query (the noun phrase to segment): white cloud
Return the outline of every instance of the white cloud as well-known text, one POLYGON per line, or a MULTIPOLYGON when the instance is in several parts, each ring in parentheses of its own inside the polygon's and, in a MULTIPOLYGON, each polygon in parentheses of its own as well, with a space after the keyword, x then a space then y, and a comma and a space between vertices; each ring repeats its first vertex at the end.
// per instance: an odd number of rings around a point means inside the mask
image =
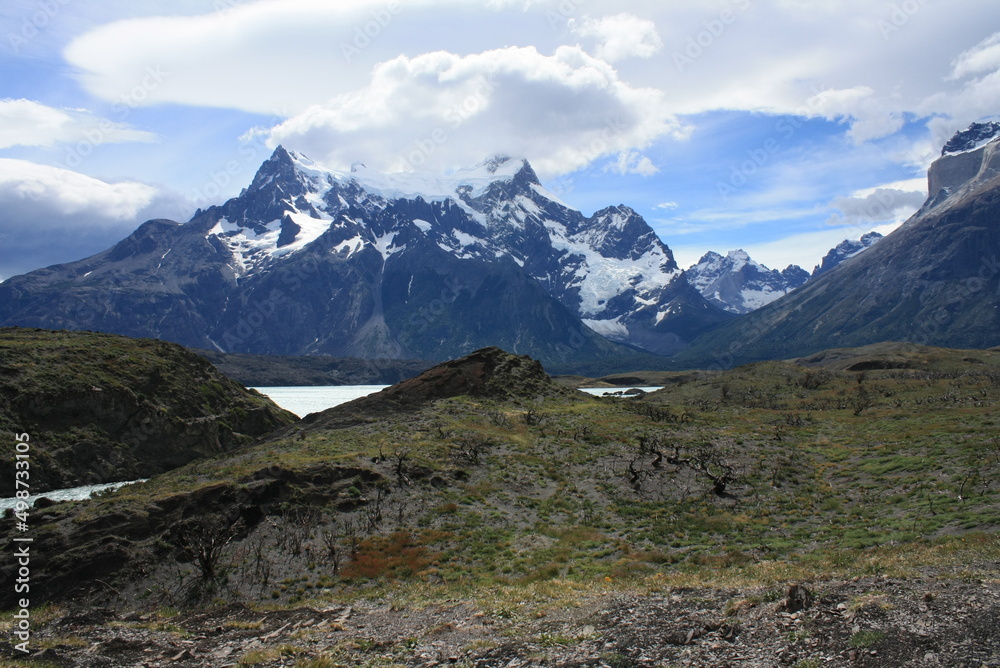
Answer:
MULTIPOLYGON (((618 81, 635 90, 657 90, 659 97, 657 111, 681 115, 727 110, 800 115, 844 121, 851 140, 861 143, 890 136, 909 118, 943 119, 956 126, 994 112, 1000 103, 1000 83, 994 76, 1000 57, 1000 36, 984 36, 984 27, 1000 18, 996 0, 968 0, 960 13, 945 2, 919 2, 913 12, 861 0, 785 0, 768 4, 739 0, 707 0, 697 3, 666 3, 649 0, 488 0, 485 4, 445 0, 356 0, 332 3, 313 0, 259 0, 197 16, 149 17, 106 24, 77 38, 64 51, 90 93, 115 102, 142 83, 150 66, 164 73, 163 81, 144 93, 140 104, 172 103, 237 109, 289 118, 308 112, 318 121, 317 107, 352 96, 373 99, 385 65, 400 56, 413 63, 437 50, 466 57, 529 46, 548 54, 578 38, 603 62, 619 64, 618 81), (681 72, 674 64, 677 53, 691 61, 681 72)), ((492 125, 491 132, 512 137, 524 130, 511 122, 492 125)), ((359 129, 373 124, 362 119, 359 129)))
MULTIPOLYGON (((65 58, 78 69, 80 79, 90 93, 109 101, 119 100, 149 81, 148 68, 163 74, 136 102, 141 105, 172 103, 234 109, 283 116, 299 112, 310 105, 363 86, 373 65, 390 57, 410 51, 409 42, 422 42, 421 52, 430 45, 466 36, 470 12, 460 0, 340 0, 331 3, 314 0, 264 0, 255 2, 215 2, 221 9, 196 16, 158 16, 123 20, 103 25, 74 39, 64 50, 65 58), (451 11, 447 21, 440 20, 442 8, 451 11), (428 23, 435 16, 437 26, 428 23)), ((475 15, 482 26, 482 13, 475 15)))
POLYGON ((941 145, 956 132, 966 127, 972 122, 995 116, 1000 112, 1000 31, 962 53, 953 61, 949 81, 960 82, 960 89, 940 91, 928 97, 919 108, 920 113, 933 117, 928 124, 931 131, 931 142, 936 154, 941 145))
POLYGON ((998 32, 958 56, 953 64, 951 78, 958 79, 975 74, 990 73, 1000 69, 1000 32, 998 32))
POLYGON ((852 197, 867 197, 876 193, 877 191, 886 189, 891 190, 899 190, 911 193, 914 200, 918 197, 926 198, 927 194, 927 179, 922 177, 881 184, 877 186, 865 189, 852 193, 852 197))
POLYGON ((184 202, 177 196, 146 184, 135 182, 110 183, 64 169, 13 159, 0 159, 0 275, 7 277, 59 262, 74 261, 106 249, 126 236, 142 222, 153 217, 180 217, 187 212, 184 202))
POLYGON ((671 201, 669 202, 665 202, 655 205, 653 208, 657 210, 673 210, 679 208, 679 203, 671 201))
MULTIPOLYGON (((439 51, 412 58, 401 56, 377 66, 367 87, 312 107, 272 129, 271 143, 297 149, 333 167, 345 168, 357 160, 382 171, 407 171, 430 168, 446 169, 477 163, 493 153, 527 156, 543 178, 580 169, 605 156, 641 150, 659 138, 684 136, 686 129, 667 109, 661 93, 653 88, 636 88, 621 80, 615 68, 577 47, 560 47, 553 55, 544 55, 532 47, 513 47, 464 56, 439 51)), ((626 157, 624 168, 631 172, 648 173, 656 167, 641 157, 626 157)))
POLYGON ((787 207, 761 208, 745 208, 741 209, 731 208, 700 209, 692 212, 683 219, 662 220, 657 222, 668 226, 669 234, 690 234, 709 230, 713 231, 734 230, 761 224, 772 224, 800 220, 816 213, 816 208, 809 206, 792 206, 787 207))
POLYGON ((28 99, 0 99, 0 148, 19 146, 51 147, 59 143, 87 142, 94 145, 102 143, 145 142, 155 141, 155 135, 134 129, 127 125, 98 117, 84 110, 72 109, 56 109, 28 99))
POLYGON ((649 58, 662 49, 663 43, 653 21, 643 19, 631 14, 623 13, 598 19, 587 18, 581 21, 571 20, 569 24, 570 28, 576 35, 597 40, 596 55, 611 63, 634 57, 649 58))
POLYGON ((21 160, 0 159, 0 201, 9 216, 14 209, 35 219, 42 219, 38 212, 43 211, 61 216, 81 215, 92 216, 105 221, 109 224, 124 220, 134 220, 139 212, 150 205, 157 193, 157 189, 145 184, 131 182, 121 183, 108 183, 71 171, 21 160))
POLYGON ((862 143, 891 135, 903 128, 905 119, 902 113, 892 108, 876 95, 874 90, 867 86, 859 86, 848 89, 823 91, 807 100, 806 106, 812 111, 812 115, 834 121, 846 121, 851 124, 847 135, 856 143, 862 143))
POLYGON ((604 171, 620 175, 637 175, 649 177, 660 171, 649 158, 636 151, 623 151, 615 161, 605 166, 604 171))
POLYGON ((876 188, 868 194, 836 198, 830 206, 838 211, 827 220, 827 224, 837 226, 852 226, 869 229, 877 225, 889 222, 902 222, 914 214, 925 201, 927 196, 925 191, 908 191, 892 188, 876 188))

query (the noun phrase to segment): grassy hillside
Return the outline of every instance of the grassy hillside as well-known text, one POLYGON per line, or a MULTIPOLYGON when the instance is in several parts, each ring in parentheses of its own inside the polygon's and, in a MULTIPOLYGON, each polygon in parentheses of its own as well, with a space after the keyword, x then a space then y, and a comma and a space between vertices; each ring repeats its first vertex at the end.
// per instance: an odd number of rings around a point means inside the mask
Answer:
MULTIPOLYGON (((827 583, 831 591, 854 578, 995 578, 1000 481, 1000 354, 913 349, 893 351, 893 368, 870 368, 883 351, 861 351, 848 366, 865 360, 865 372, 840 369, 847 352, 804 363, 770 362, 695 377, 639 399, 597 399, 543 381, 520 357, 488 370, 461 364, 408 381, 413 401, 400 402, 401 389, 331 410, 235 454, 195 463, 86 504, 60 504, 48 509, 35 539, 47 594, 58 603, 67 596, 162 617, 163 611, 244 602, 258 610, 328 610, 331 624, 347 605, 408 611, 463 602, 468 614, 529 625, 537 642, 545 630, 530 619, 616 596, 665 596, 698 586, 719 618, 736 624, 758 606, 778 604, 789 582, 827 583), (439 390, 458 375, 466 385, 454 396, 439 390)), ((410 646, 365 646, 358 636, 338 654, 305 634, 282 654, 242 656, 243 665, 280 665, 284 657, 298 665, 381 665, 375 655, 417 666, 414 648, 432 643, 435 632, 424 628, 410 646)), ((503 643, 493 634, 483 647, 464 647, 469 656, 485 657, 503 643)), ((582 636, 549 637, 559 647, 586 643, 582 636)), ((850 649, 848 632, 836 642, 846 658, 850 649)), ((852 641, 873 647, 884 636, 852 641)), ((717 624, 712 637, 726 639, 717 624)))
MULTIPOLYGON (((31 488, 34 493, 78 485, 136 479, 159 473, 197 458, 212 456, 243 447, 272 430, 296 418, 261 395, 247 390, 217 371, 208 361, 175 344, 87 332, 67 332, 8 328, 0 329, 0 433, 6 442, 13 442, 13 434, 27 433, 31 440, 31 488)), ((0 457, 0 496, 13 496, 14 458, 0 457)))

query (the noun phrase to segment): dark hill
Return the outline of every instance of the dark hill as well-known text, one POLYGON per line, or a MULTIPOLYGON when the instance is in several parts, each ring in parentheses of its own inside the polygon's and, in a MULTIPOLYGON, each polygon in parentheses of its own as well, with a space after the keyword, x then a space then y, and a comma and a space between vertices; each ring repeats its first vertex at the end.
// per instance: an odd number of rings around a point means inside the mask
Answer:
MULTIPOLYGON (((0 431, 6 442, 13 442, 9 435, 27 433, 30 438, 30 480, 33 493, 74 486, 138 479, 175 468, 195 459, 230 452, 295 419, 262 395, 244 388, 220 373, 211 363, 176 344, 103 334, 6 328, 0 330, 0 431)), ((14 458, 0 458, 0 496, 13 496, 14 458)))
POLYGON ((964 366, 979 372, 1000 372, 1000 350, 957 350, 923 346, 911 343, 885 342, 857 348, 825 350, 812 355, 794 360, 796 364, 808 367, 820 367, 833 370, 856 372, 896 370, 910 370, 933 373, 947 373, 964 366))
POLYGON ((437 365, 414 378, 408 379, 379 392, 306 417, 304 422, 319 430, 356 422, 358 418, 379 416, 418 409, 437 400, 460 396, 506 401, 522 399, 530 400, 569 392, 557 384, 546 374, 541 363, 526 356, 513 355, 495 347, 488 347, 461 358, 437 365))

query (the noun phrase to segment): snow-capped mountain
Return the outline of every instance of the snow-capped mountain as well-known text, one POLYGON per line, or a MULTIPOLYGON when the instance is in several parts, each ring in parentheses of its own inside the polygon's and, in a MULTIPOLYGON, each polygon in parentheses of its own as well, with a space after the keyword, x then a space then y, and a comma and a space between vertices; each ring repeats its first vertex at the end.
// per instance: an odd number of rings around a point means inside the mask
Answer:
POLYGON ((973 122, 969 127, 953 136, 942 148, 941 156, 952 155, 978 150, 987 144, 1000 139, 1000 122, 991 121, 984 123, 973 122))
POLYGON ((805 283, 809 276, 808 272, 793 264, 782 271, 774 270, 755 262, 744 250, 730 251, 725 257, 713 251, 706 254, 686 272, 687 279, 707 300, 732 313, 744 314, 770 303, 805 283))
POLYGON ((1000 224, 1000 144, 975 125, 948 141, 948 149, 928 170, 929 198, 917 213, 889 235, 840 264, 834 271, 823 272, 781 299, 703 335, 675 359, 682 365, 728 366, 757 360, 805 356, 825 349, 860 346, 885 341, 902 341, 954 348, 990 348, 1000 344, 1000 224))
POLYGON ((304 156, 278 148, 246 192, 220 209, 224 216, 209 233, 223 240, 240 263, 239 272, 264 270, 283 256, 306 246, 323 234, 332 234, 336 250, 350 256, 367 248, 376 248, 385 261, 420 237, 459 259, 487 261, 511 260, 584 321, 587 326, 610 339, 669 354, 683 346, 682 338, 722 319, 691 294, 669 249, 637 213, 626 206, 609 207, 588 218, 544 189, 527 161, 497 156, 473 168, 444 177, 415 174, 383 175, 357 165, 349 175, 325 170, 304 156))
POLYGON ((658 353, 674 353, 698 333, 730 317, 690 287, 669 250, 637 213, 625 206, 610 207, 587 218, 544 189, 527 161, 499 157, 445 177, 377 174, 358 164, 350 173, 333 172, 279 146, 240 196, 196 214, 190 222, 150 221, 112 249, 84 260, 15 277, 0 285, 0 323, 103 330, 172 340, 188 345, 237 352, 440 359, 466 353, 484 345, 498 345, 555 363, 581 357, 612 359, 627 353, 596 334, 658 353))
POLYGON ((829 271, 845 261, 865 251, 885 237, 879 233, 871 232, 864 235, 858 240, 845 240, 826 254, 822 259, 820 264, 815 266, 811 277, 816 277, 829 271))

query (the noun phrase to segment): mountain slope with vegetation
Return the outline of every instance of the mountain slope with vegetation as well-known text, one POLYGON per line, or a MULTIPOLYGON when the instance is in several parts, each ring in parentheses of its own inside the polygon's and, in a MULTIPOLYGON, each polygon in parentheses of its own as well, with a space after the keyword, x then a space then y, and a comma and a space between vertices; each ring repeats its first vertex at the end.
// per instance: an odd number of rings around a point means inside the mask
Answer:
MULTIPOLYGON (((264 396, 247 390, 220 373, 206 360, 175 344, 85 332, 67 332, 6 328, 0 330, 0 434, 28 434, 30 438, 30 488, 33 493, 81 485, 133 480, 161 473, 199 458, 216 456, 249 445, 259 437, 296 419, 264 396)), ((0 459, 0 495, 10 497, 14 492, 14 458, 4 457, 0 459)))
POLYGON ((63 636, 89 637, 115 618, 120 641, 97 649, 94 656, 139 661, 144 647, 176 652, 178 665, 423 665, 433 661, 482 666, 560 664, 634 666, 694 658, 702 664, 729 661, 753 665, 909 665, 936 651, 945 665, 996 658, 1000 646, 986 629, 1000 618, 1000 585, 996 580, 1000 441, 995 414, 1000 397, 1000 352, 894 348, 860 353, 866 369, 849 371, 822 360, 764 363, 701 375, 637 399, 598 399, 551 383, 535 361, 489 349, 441 366, 379 395, 323 412, 238 452, 202 460, 90 502, 51 505, 36 521, 34 568, 52 605, 47 633, 55 654, 85 660, 63 636), (96 621, 73 623, 69 600, 112 611, 96 621), (805 583, 814 595, 786 592, 792 583, 805 583), (921 612, 921 607, 947 612, 947 619, 921 612))
POLYGON ((807 355, 835 347, 856 347, 887 341, 906 341, 919 344, 957 348, 985 348, 1000 345, 1000 310, 997 306, 1000 289, 1000 228, 995 224, 1000 207, 1000 134, 987 141, 972 141, 983 134, 975 127, 957 134, 949 145, 970 147, 958 154, 947 151, 928 168, 929 197, 921 209, 890 235, 815 277, 802 287, 760 309, 706 333, 673 359, 682 367, 726 368, 755 361, 807 355))

